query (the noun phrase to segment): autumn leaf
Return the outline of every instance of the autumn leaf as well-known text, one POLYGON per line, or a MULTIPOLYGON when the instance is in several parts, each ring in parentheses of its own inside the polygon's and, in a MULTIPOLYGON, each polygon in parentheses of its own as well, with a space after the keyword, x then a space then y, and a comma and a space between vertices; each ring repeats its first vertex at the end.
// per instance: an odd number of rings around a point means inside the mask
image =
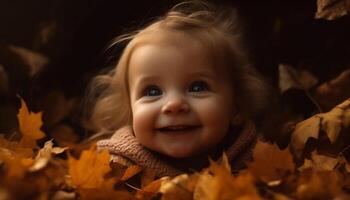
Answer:
POLYGON ((54 147, 53 148, 53 144, 52 140, 48 141, 47 141, 42 149, 41 148, 35 158, 33 166, 30 167, 29 170, 31 172, 37 171, 43 169, 51 159, 52 158, 52 154, 59 154, 65 151, 68 148, 54 147))
POLYGON ((187 174, 183 174, 177 176, 172 179, 168 177, 163 177, 163 181, 159 190, 159 192, 163 194, 161 199, 168 200, 178 200, 176 199, 183 200, 188 200, 193 199, 193 193, 196 183, 197 185, 198 176, 197 174, 191 175, 191 176, 187 174))
POLYGON ((131 165, 133 166, 129 166, 126 170, 123 175, 120 179, 121 181, 125 181, 129 179, 135 175, 142 171, 142 167, 141 167, 137 165, 131 165))
POLYGON ((24 100, 21 97, 21 107, 17 116, 19 123, 19 128, 22 135, 22 137, 19 143, 21 147, 35 148, 36 146, 36 140, 43 138, 45 135, 40 129, 43 124, 42 119, 42 112, 36 113, 30 112, 24 100))
POLYGON ((285 150, 280 150, 276 144, 271 144, 265 143, 259 140, 253 150, 253 162, 247 162, 248 169, 257 177, 261 178, 263 181, 267 182, 281 179, 286 173, 290 172, 294 172, 295 168, 295 164, 294 164, 292 156, 287 147, 285 150))
POLYGON ((159 190, 164 179, 160 178, 152 182, 146 186, 141 189, 141 190, 137 192, 135 196, 140 199, 150 199, 157 194, 159 190))
POLYGON ((104 150, 100 152, 96 152, 96 145, 94 145, 88 150, 84 150, 78 160, 73 157, 69 154, 68 161, 68 171, 73 183, 77 188, 82 189, 94 189, 104 187, 113 188, 114 181, 110 179, 107 180, 103 177, 112 170, 109 165, 110 161, 110 156, 107 150, 104 150))
POLYGON ((298 182, 298 186, 296 190, 296 196, 300 199, 320 199, 324 200, 333 199, 342 193, 342 187, 343 183, 340 174, 335 171, 318 171, 310 169, 306 171, 303 171, 298 182))
POLYGON ((350 1, 348 0, 317 0, 317 13, 315 14, 315 18, 318 19, 323 18, 321 19, 334 20, 343 16, 349 14, 350 10, 350 1))
POLYGON ((311 153, 311 159, 305 159, 304 163, 300 168, 299 166, 299 170, 304 171, 302 170, 313 168, 311 169, 322 171, 330 171, 334 170, 336 166, 339 162, 339 159, 317 154, 316 150, 311 153))
POLYGON ((255 179, 249 171, 243 171, 238 174, 238 176, 234 176, 227 170, 225 166, 221 166, 214 162, 210 164, 213 166, 199 175, 197 183, 193 195, 194 199, 202 200, 231 199, 250 199, 254 200, 261 199, 255 186, 255 179))
POLYGON ((7 179, 8 178, 22 178, 27 171, 29 167, 33 164, 33 161, 32 157, 33 153, 32 149, 20 147, 17 142, 14 142, 6 140, 3 136, 4 135, 0 135, 0 165, 4 164, 3 165, 4 170, 5 169, 7 179))
POLYGON ((292 134, 291 142, 291 146, 297 157, 300 158, 304 149, 305 144, 309 138, 313 138, 318 139, 321 129, 325 132, 331 142, 334 143, 338 138, 340 132, 342 128, 346 128, 350 126, 350 98, 342 103, 335 107, 330 111, 326 113, 317 114, 297 124, 292 134))

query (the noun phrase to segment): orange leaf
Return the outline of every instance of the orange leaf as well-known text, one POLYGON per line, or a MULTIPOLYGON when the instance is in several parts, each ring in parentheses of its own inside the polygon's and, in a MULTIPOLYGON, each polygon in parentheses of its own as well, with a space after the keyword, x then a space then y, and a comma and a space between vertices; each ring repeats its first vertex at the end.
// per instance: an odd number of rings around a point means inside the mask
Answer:
POLYGON ((120 180, 123 181, 125 181, 129 179, 143 170, 142 169, 140 166, 136 165, 131 165, 133 166, 128 167, 123 175, 120 180))
POLYGON ((25 102, 21 97, 21 107, 17 116, 19 123, 19 128, 22 135, 22 137, 19 143, 20 146, 24 147, 35 148, 36 146, 36 140, 43 138, 45 135, 40 129, 43 123, 42 120, 42 112, 36 113, 30 112, 27 107, 27 106, 25 102))
POLYGON ((205 200, 228 199, 247 199, 256 200, 263 199, 259 195, 257 190, 255 186, 255 182, 254 178, 250 173, 246 171, 242 171, 237 177, 232 176, 228 171, 223 168, 216 168, 217 170, 212 175, 208 172, 202 173, 199 177, 198 182, 194 191, 193 198, 195 200, 205 200))
POLYGON ((94 189, 104 187, 112 188, 114 183, 111 179, 107 180, 103 177, 112 170, 109 165, 110 161, 110 156, 107 150, 103 150, 102 152, 98 153, 96 150, 96 145, 94 145, 88 150, 84 150, 78 160, 69 155, 68 160, 68 164, 69 168, 68 172, 72 179, 73 184, 78 188, 83 189, 94 189))
POLYGON ((333 199, 341 193, 342 189, 343 182, 342 177, 337 171, 317 171, 308 169, 302 172, 301 177, 298 181, 298 186, 296 190, 297 199, 333 199))
POLYGON ((253 161, 247 163, 249 170, 256 176, 267 182, 280 179, 288 172, 294 172, 295 168, 295 164, 294 164, 292 156, 288 149, 288 148, 284 150, 280 150, 276 144, 272 145, 272 144, 265 143, 259 140, 253 151, 253 161))
POLYGON ((163 181, 163 179, 157 179, 146 186, 141 189, 143 190, 138 191, 135 196, 140 199, 145 199, 147 197, 149 199, 150 199, 157 193, 160 188, 161 185, 163 181))

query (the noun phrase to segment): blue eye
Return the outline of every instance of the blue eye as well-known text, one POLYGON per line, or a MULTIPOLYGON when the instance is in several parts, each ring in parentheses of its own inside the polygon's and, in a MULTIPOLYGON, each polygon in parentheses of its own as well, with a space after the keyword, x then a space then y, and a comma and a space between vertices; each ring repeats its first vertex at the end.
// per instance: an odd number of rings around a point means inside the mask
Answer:
POLYGON ((196 81, 194 82, 190 85, 189 92, 201 92, 209 90, 209 88, 208 84, 202 81, 196 81))
POLYGON ((148 88, 147 86, 143 93, 143 96, 158 96, 162 95, 162 91, 156 86, 149 86, 148 88))

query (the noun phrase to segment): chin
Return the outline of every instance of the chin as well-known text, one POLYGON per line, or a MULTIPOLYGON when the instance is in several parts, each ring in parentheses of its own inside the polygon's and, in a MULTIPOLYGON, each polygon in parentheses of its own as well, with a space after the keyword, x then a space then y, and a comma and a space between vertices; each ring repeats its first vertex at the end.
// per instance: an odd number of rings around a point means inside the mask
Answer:
POLYGON ((195 155, 196 155, 196 153, 192 151, 183 151, 183 149, 177 151, 176 150, 174 151, 167 151, 162 154, 164 154, 170 157, 177 158, 177 159, 181 159, 191 157, 195 155))

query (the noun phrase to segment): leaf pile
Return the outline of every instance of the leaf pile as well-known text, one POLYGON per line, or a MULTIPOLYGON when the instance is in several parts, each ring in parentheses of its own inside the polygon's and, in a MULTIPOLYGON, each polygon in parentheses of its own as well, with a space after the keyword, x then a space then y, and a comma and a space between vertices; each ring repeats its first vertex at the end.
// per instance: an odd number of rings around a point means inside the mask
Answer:
POLYGON ((0 165, 1 183, 0 194, 1 199, 128 199, 224 199, 350 199, 350 165, 343 154, 350 146, 345 146, 338 154, 326 155, 316 146, 306 155, 308 140, 312 139, 322 143, 321 133, 325 133, 331 145, 344 135, 349 135, 350 115, 350 98, 329 112, 316 115, 296 125, 290 147, 281 151, 277 145, 258 141, 253 151, 253 160, 247 163, 247 169, 233 175, 225 154, 218 162, 212 161, 209 167, 193 174, 183 174, 173 178, 166 177, 155 179, 154 173, 135 165, 127 168, 122 166, 110 166, 110 154, 106 151, 97 151, 94 143, 89 144, 89 149, 82 150, 79 156, 73 156, 82 147, 77 144, 69 149, 65 147, 55 147, 52 140, 47 141, 41 149, 37 145, 37 141, 46 135, 40 130, 42 123, 42 114, 30 112, 25 103, 21 98, 22 105, 18 114, 21 137, 17 140, 0 137, 0 165), (133 180, 136 176, 141 177, 141 186, 133 185, 133 180), (293 150, 293 155, 289 149, 293 150))

